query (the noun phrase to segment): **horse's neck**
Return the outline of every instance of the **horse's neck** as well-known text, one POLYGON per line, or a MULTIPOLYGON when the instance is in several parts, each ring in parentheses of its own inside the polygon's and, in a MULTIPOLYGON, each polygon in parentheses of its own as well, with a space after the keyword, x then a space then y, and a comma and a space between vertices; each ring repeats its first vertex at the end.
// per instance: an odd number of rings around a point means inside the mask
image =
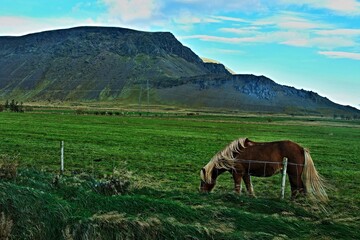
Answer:
POLYGON ((228 170, 222 169, 214 168, 212 172, 212 179, 215 180, 217 179, 217 177, 226 171, 228 170))

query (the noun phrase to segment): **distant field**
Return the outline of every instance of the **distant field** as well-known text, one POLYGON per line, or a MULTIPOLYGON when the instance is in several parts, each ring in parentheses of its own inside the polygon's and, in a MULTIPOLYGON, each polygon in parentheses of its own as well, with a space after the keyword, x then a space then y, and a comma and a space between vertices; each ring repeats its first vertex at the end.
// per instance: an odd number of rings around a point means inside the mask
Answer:
MULTIPOLYGON (((149 238, 167 238, 177 235, 177 239, 240 239, 295 239, 354 239, 359 237, 360 205, 360 122, 318 118, 302 117, 211 114, 161 113, 142 114, 132 113, 120 113, 116 115, 75 114, 75 110, 67 109, 57 109, 49 111, 37 111, 25 113, 0 112, 0 155, 16 156, 20 163, 19 170, 21 174, 17 183, 0 180, 0 186, 6 189, 0 196, 0 205, 10 216, 12 211, 7 204, 8 196, 4 193, 15 194, 12 198, 16 203, 16 193, 22 196, 16 188, 34 189, 32 196, 41 198, 40 190, 49 194, 49 204, 58 201, 68 206, 64 218, 59 226, 67 226, 88 219, 94 219, 95 214, 103 214, 115 211, 128 221, 156 219, 155 223, 147 223, 161 226, 161 234, 149 233, 149 238), (199 171, 216 152, 238 137, 247 137, 255 141, 292 140, 310 149, 317 170, 324 176, 331 188, 328 193, 331 201, 326 207, 326 212, 303 201, 295 202, 289 201, 290 194, 289 185, 286 190, 286 200, 279 201, 280 175, 269 178, 253 178, 254 187, 258 198, 254 199, 245 195, 239 196, 233 194, 230 174, 222 174, 212 194, 201 195, 197 192, 199 181, 199 171), (85 198, 95 202, 70 198, 62 191, 50 188, 37 182, 42 180, 28 173, 23 169, 34 169, 44 175, 44 179, 49 179, 59 170, 60 146, 61 139, 65 142, 65 175, 70 178, 78 173, 85 172, 93 177, 98 178, 111 174, 114 168, 131 172, 130 189, 127 194, 113 197, 99 196, 91 194, 85 198), (34 180, 26 181, 26 176, 34 180), (99 204, 103 201, 109 204, 99 204), (71 209, 77 209, 74 213, 71 209)), ((47 220, 45 213, 36 220, 45 224, 47 220)), ((21 227, 15 224, 16 236, 21 236, 21 227)), ((74 190, 74 194, 87 194, 87 192, 78 192, 74 190)), ((27 214, 17 209, 16 214, 27 214)), ((14 206, 22 207, 24 203, 18 203, 14 206)))

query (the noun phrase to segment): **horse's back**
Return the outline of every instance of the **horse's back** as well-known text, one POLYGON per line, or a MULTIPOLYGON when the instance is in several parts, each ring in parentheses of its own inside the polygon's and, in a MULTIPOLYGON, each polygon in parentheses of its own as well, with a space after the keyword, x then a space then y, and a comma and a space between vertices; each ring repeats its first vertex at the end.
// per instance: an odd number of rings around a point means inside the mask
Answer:
POLYGON ((303 157, 304 153, 303 152, 303 148, 298 144, 292 141, 288 140, 282 140, 284 141, 264 142, 252 142, 253 144, 251 146, 247 147, 240 152, 239 157, 240 158, 251 160, 269 161, 274 162, 283 161, 281 160, 285 157, 289 159, 296 159, 300 157, 303 157))
POLYGON ((282 156, 288 158, 290 162, 294 161, 295 162, 303 161, 304 157, 304 148, 302 147, 298 144, 294 142, 287 140, 283 141, 282 140, 280 145, 281 147, 282 156))

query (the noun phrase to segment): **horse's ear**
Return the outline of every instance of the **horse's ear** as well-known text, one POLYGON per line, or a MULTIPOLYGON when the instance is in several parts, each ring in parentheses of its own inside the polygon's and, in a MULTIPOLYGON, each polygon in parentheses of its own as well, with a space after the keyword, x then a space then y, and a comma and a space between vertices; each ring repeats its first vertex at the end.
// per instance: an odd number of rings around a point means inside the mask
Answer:
POLYGON ((202 168, 202 172, 205 176, 206 170, 205 172, 205 168, 202 168))

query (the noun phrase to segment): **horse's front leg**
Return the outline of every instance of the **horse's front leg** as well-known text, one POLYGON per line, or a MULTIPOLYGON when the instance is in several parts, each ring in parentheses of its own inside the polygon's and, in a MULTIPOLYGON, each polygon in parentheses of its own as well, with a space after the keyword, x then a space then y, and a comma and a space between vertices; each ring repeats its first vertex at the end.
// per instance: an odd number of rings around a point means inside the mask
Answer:
POLYGON ((234 182, 234 189, 235 193, 240 194, 241 194, 242 188, 241 181, 243 176, 242 175, 237 173, 234 171, 233 170, 232 174, 234 182))
POLYGON ((251 176, 249 175, 244 175, 243 178, 244 181, 249 195, 255 197, 255 195, 253 187, 251 180, 251 176))

